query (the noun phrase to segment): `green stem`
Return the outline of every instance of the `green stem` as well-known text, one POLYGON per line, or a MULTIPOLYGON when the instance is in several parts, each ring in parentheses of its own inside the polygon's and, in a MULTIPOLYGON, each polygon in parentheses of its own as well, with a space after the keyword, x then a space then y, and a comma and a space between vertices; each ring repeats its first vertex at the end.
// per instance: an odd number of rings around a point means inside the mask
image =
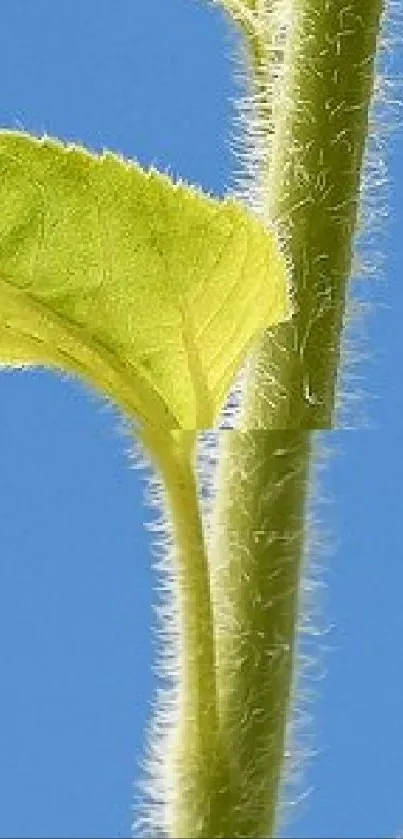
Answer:
POLYGON ((228 749, 237 760, 241 783, 241 804, 232 835, 241 837, 271 837, 275 835, 276 808, 285 746, 285 729, 290 697, 295 629, 298 613, 298 595, 303 549, 304 511, 309 459, 309 433, 254 431, 243 433, 234 431, 221 438, 218 493, 210 549, 211 574, 216 614, 217 684, 222 735, 228 749))
MULTIPOLYGON (((240 431, 220 432, 220 460, 217 498, 207 560, 194 477, 194 432, 173 432, 158 440, 158 432, 143 432, 164 479, 178 545, 178 572, 182 638, 180 722, 171 762, 176 792, 170 816, 169 835, 180 837, 273 837, 277 826, 279 790, 284 768, 286 725, 290 704, 304 542, 304 525, 312 431, 332 427, 346 289, 351 267, 361 174, 382 6, 381 0, 292 0, 281 95, 276 101, 260 94, 272 79, 275 32, 267 16, 267 31, 261 35, 263 16, 270 6, 249 1, 244 23, 254 68, 262 136, 267 132, 267 152, 263 175, 266 193, 265 215, 277 224, 292 264, 295 311, 292 321, 267 331, 257 345, 245 392, 240 431)), ((227 0, 229 10, 244 5, 227 0)))
MULTIPOLYGON (((292 264, 295 311, 292 321, 266 331, 256 347, 245 390, 240 430, 220 437, 220 470, 210 555, 212 589, 216 612, 217 685, 222 734, 238 764, 241 779, 242 799, 236 836, 267 837, 275 834, 293 668, 293 655, 298 619, 298 597, 304 546, 304 522, 312 431, 332 427, 347 283, 350 274, 363 158, 374 75, 374 65, 382 8, 382 0, 353 0, 347 4, 332 0, 294 0, 286 46, 282 94, 278 101, 258 99, 262 135, 271 123, 275 128, 274 137, 267 135, 267 154, 264 174, 267 218, 276 221, 292 264)), ((248 37, 257 93, 261 93, 267 53, 248 37)))
MULTIPOLYGON (((285 71, 281 97, 272 107, 275 130, 274 139, 268 138, 271 152, 265 176, 267 217, 276 222, 291 258, 296 312, 292 320, 267 331, 258 344, 246 389, 242 428, 317 429, 332 426, 347 282, 350 274, 360 191, 360 177, 368 125, 368 115, 373 86, 375 57, 383 5, 382 0, 353 0, 346 5, 335 0, 294 0, 285 57, 285 71)), ((264 72, 257 49, 250 52, 259 89, 264 72)))

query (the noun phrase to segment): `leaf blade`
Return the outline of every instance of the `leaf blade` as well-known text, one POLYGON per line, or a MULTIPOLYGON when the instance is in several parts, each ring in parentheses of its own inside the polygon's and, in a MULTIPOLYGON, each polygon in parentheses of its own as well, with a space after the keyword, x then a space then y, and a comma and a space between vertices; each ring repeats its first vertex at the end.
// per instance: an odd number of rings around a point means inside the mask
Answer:
POLYGON ((35 364, 58 366, 83 377, 142 422, 167 428, 213 427, 240 361, 258 331, 290 315, 286 264, 274 234, 232 200, 219 201, 152 170, 145 172, 135 163, 124 160, 109 152, 97 157, 80 148, 16 132, 1 131, 0 140, 0 365, 35 364))

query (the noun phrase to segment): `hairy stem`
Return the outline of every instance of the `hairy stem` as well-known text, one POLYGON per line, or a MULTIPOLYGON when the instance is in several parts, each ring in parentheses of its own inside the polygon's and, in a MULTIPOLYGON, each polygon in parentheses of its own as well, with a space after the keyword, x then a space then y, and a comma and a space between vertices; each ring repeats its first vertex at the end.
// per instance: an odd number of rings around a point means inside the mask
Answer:
POLYGON ((265 53, 254 45, 250 55, 259 95, 260 135, 274 122, 274 137, 267 135, 269 153, 263 171, 266 217, 276 222, 291 258, 295 308, 292 321, 266 331, 256 348, 245 390, 240 430, 221 437, 220 468, 211 556, 213 598, 217 604, 217 678, 221 726, 241 772, 242 806, 236 836, 273 837, 277 820, 298 613, 298 594, 304 550, 304 524, 312 431, 332 427, 347 282, 350 274, 360 188, 360 180, 374 75, 374 63, 382 9, 382 0, 353 0, 347 4, 332 0, 295 0, 287 37, 282 95, 277 102, 262 99, 265 53))
POLYGON ((304 528, 304 498, 308 473, 309 433, 254 431, 243 433, 234 431, 223 437, 221 446, 219 491, 210 548, 210 558, 216 613, 217 653, 217 678, 222 734, 232 755, 236 755, 241 781, 241 805, 233 836, 265 837, 274 835, 279 782, 283 763, 285 730, 291 684, 293 651, 304 528))
POLYGON ((222 0, 227 9, 243 27, 250 52, 257 120, 256 138, 266 144, 258 176, 263 184, 265 217, 276 224, 291 262, 295 311, 292 320, 266 331, 256 346, 246 382, 239 431, 219 432, 220 452, 217 495, 207 559, 194 481, 192 432, 170 432, 171 443, 161 445, 157 460, 165 481, 178 545, 182 642, 182 674, 179 731, 172 762, 176 793, 168 832, 171 837, 273 837, 277 829, 280 785, 283 777, 287 717, 290 705, 305 535, 304 526, 313 432, 332 427, 347 283, 350 274, 378 34, 383 0, 275 0, 222 0), (288 11, 285 40, 270 13, 276 5, 288 11), (280 85, 273 94, 277 62, 285 59, 280 85))
MULTIPOLYGON (((273 106, 275 133, 270 142, 271 153, 265 174, 265 206, 268 218, 277 223, 291 258, 296 312, 291 320, 267 331, 257 346, 245 396, 242 427, 276 429, 318 429, 332 426, 347 282, 350 275, 359 196, 361 170, 368 126, 368 115, 373 86, 376 49, 383 5, 382 0, 353 0, 347 4, 334 0, 294 0, 286 49, 282 95, 273 106)), ((258 52, 254 50, 252 58, 260 89, 264 71, 258 62, 258 52)))

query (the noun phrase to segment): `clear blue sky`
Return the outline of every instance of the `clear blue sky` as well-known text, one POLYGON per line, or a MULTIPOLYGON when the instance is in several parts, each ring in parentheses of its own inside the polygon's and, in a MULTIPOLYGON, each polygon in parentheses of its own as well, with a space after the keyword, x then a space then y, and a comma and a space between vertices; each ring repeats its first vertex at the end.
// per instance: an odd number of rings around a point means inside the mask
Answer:
MULTIPOLYGON (((42 371, 0 374, 0 796, 0 837, 129 837, 134 780, 139 777, 145 730, 155 689, 153 627, 157 577, 151 566, 151 533, 142 525, 156 514, 144 504, 145 473, 132 470, 118 412, 79 382, 42 371)), ((332 504, 320 506, 334 552, 324 563, 321 625, 334 624, 334 629, 311 644, 324 677, 316 684, 310 729, 318 753, 305 772, 298 793, 314 789, 298 808, 295 820, 284 831, 283 837, 395 837, 403 827, 403 655, 401 487, 403 483, 402 379, 403 137, 401 128, 389 141, 390 217, 384 224, 385 286, 369 284, 367 297, 376 303, 366 322, 366 345, 375 356, 360 367, 368 394, 350 414, 358 423, 361 415, 374 427, 331 434, 341 453, 331 459, 321 485, 332 504)), ((77 141, 99 152, 104 146, 168 171, 221 196, 232 181, 235 164, 229 148, 235 88, 230 35, 222 16, 197 0, 2 0, 0 12, 0 125, 77 141)))

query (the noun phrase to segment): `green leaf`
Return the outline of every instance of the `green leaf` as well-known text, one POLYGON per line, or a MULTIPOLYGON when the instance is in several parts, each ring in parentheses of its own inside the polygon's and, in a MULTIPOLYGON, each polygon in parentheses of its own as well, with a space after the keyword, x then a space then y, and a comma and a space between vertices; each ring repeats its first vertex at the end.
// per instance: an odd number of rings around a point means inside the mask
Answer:
POLYGON ((260 330, 290 316, 286 264, 275 235, 233 200, 219 201, 154 171, 144 172, 138 165, 106 152, 100 157, 48 138, 40 139, 22 133, 4 131, 0 135, 0 365, 57 367, 78 375, 116 402, 131 418, 163 429, 213 427, 244 356, 260 330))

